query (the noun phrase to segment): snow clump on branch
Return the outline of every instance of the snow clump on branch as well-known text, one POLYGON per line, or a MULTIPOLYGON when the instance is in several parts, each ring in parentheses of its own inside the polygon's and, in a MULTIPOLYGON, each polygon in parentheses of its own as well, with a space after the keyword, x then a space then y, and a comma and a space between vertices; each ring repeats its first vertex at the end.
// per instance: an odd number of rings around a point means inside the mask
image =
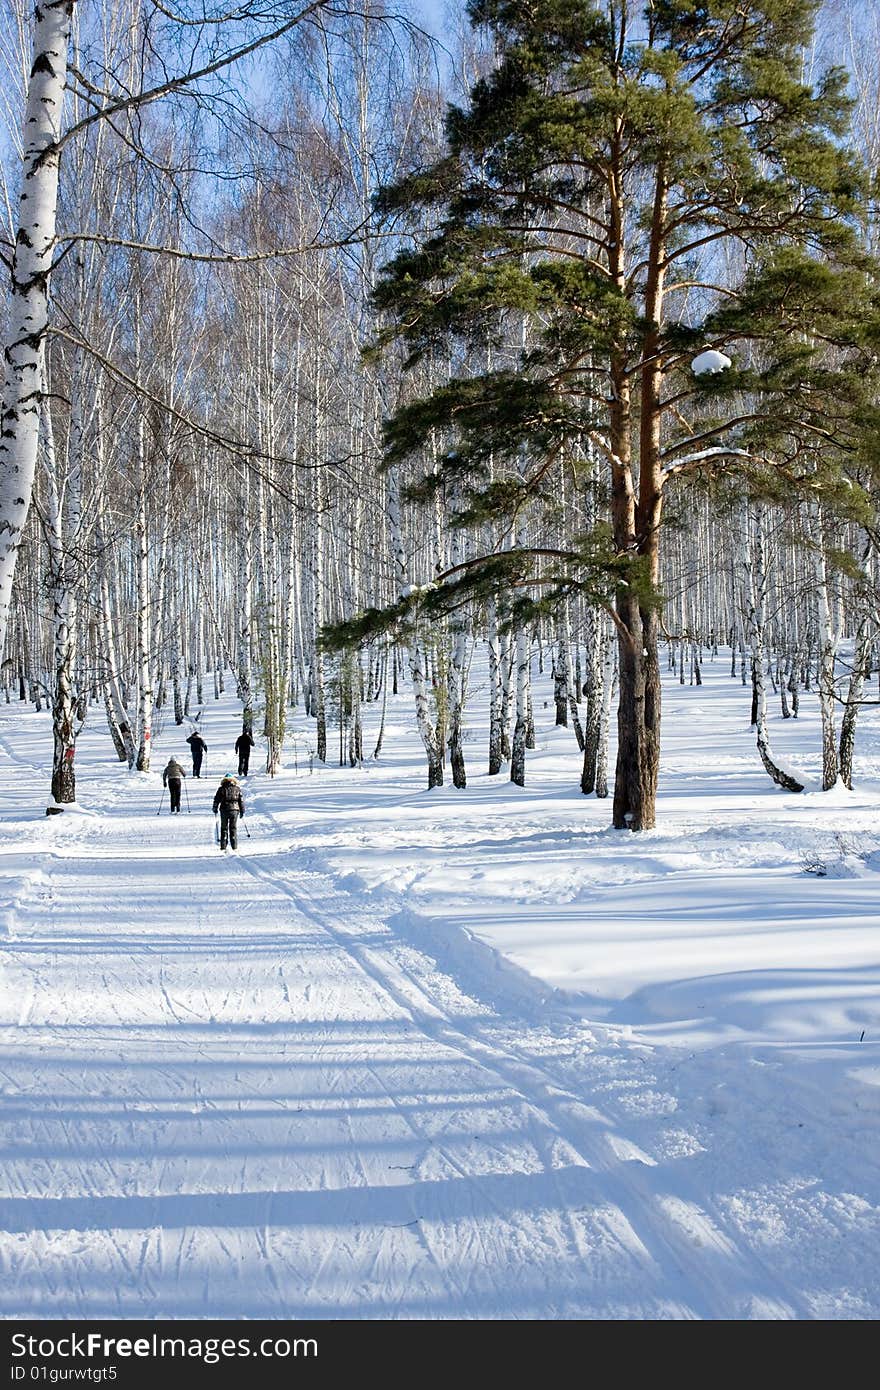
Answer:
POLYGON ((698 376, 718 374, 732 366, 732 360, 718 350, 711 349, 703 352, 693 359, 691 366, 693 373, 698 376))

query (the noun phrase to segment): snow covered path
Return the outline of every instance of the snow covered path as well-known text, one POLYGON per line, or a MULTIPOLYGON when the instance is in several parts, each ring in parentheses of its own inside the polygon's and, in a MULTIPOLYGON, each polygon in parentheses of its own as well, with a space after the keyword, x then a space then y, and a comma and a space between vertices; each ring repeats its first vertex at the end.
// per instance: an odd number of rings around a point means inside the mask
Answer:
POLYGON ((207 853, 205 814, 175 821, 176 845, 169 851, 169 821, 126 808, 58 827, 51 887, 38 875, 23 909, 33 925, 10 953, 18 1031, 7 1032, 1 1061, 10 1142, 4 1146, 4 1315, 153 1316, 698 1316, 710 1311, 695 1282, 691 1302, 673 1295, 658 1221, 634 1231, 614 1190, 621 1176, 584 1152, 595 1117, 572 1114, 542 1071, 480 1033, 493 1017, 417 953, 274 845, 268 819, 252 817, 250 854, 235 859, 207 853))
MULTIPOLYGON (((623 1029, 592 1026, 517 996, 514 977, 443 968, 362 896, 346 891, 273 814, 273 787, 257 782, 239 857, 222 857, 212 842, 211 781, 188 784, 193 814, 156 818, 157 781, 104 766, 83 783, 98 814, 0 822, 0 870, 10 903, 2 945, 0 1313, 8 1317, 293 1318, 793 1318, 878 1316, 878 1210, 870 1199, 878 1114, 859 1109, 877 1081, 836 1094, 836 1129, 826 1129, 822 1071, 801 1067, 782 1104, 773 1053, 745 1058, 644 1046, 623 1029)), ((14 746, 0 729, 6 806, 36 767, 44 721, 24 714, 14 746)))

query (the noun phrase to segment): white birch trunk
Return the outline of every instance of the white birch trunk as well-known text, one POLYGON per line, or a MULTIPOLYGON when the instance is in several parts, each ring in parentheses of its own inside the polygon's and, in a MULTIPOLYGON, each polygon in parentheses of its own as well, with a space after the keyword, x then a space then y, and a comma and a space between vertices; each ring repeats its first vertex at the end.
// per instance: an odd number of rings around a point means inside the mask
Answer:
POLYGON ((813 544, 812 551, 816 601, 818 650, 817 657, 818 694, 822 733, 822 790, 829 790, 837 783, 839 768, 835 721, 835 663, 839 634, 833 629, 822 516, 818 503, 813 503, 810 510, 810 525, 813 544))
POLYGON ((243 707, 243 729, 252 734, 253 714, 253 681, 251 647, 251 632, 253 616, 253 575, 251 521, 248 513, 250 492, 249 480, 246 476, 240 507, 238 590, 239 618, 237 638, 237 667, 238 691, 243 707))
POLYGON ((509 761, 511 757, 510 723, 512 686, 514 663, 514 647, 511 642, 509 632, 505 630, 500 639, 501 694, 500 699, 501 733, 501 748, 503 761, 509 761))
POLYGON ((42 351, 48 324, 49 279, 55 244, 61 127, 73 0, 41 0, 34 10, 33 60, 29 80, 23 134, 23 164, 18 223, 12 263, 11 287, 4 354, 5 374, 0 420, 0 653, 4 646, 11 608, 12 588, 16 559, 31 501, 36 465, 42 392, 42 351))
POLYGON ((387 712, 389 684, 389 655, 386 650, 384 657, 383 673, 380 678, 382 682, 382 706, 379 727, 376 744, 372 755, 374 760, 378 760, 381 752, 384 736, 387 712))
POLYGON ((53 808, 76 801, 75 753, 76 735, 73 685, 74 681, 76 618, 76 600, 74 588, 72 544, 78 534, 81 508, 80 446, 79 431, 72 421, 69 448, 69 468, 63 503, 54 435, 48 404, 44 397, 42 409, 44 452, 48 496, 44 527, 49 554, 49 585, 52 609, 53 653, 52 711, 53 719, 53 763, 51 785, 53 808))
POLYGON ((572 641, 570 608, 567 602, 564 611, 562 652, 566 693, 574 731, 579 750, 583 752, 585 745, 585 740, 578 707, 576 679, 571 656, 572 641))
POLYGON ((487 605, 489 692, 490 709, 489 732, 489 775, 498 775, 503 764, 502 749, 501 694, 501 664, 496 603, 493 598, 487 605))
POLYGON ((617 683, 617 661, 618 643, 612 639, 606 619, 601 625, 602 663, 602 673, 601 680, 602 692, 595 767, 595 796, 601 800, 608 796, 608 745, 612 706, 617 683))
MULTIPOLYGON (((436 729, 430 718, 430 707, 424 668, 418 642, 413 640, 408 647, 411 684, 415 703, 417 725, 425 750, 428 763, 428 788, 443 785, 444 777, 442 755, 436 729)), ((387 510, 398 592, 402 597, 407 591, 407 566, 402 534, 399 482, 396 468, 388 471, 387 510)))
MULTIPOLYGON (((152 632, 151 615, 147 513, 146 508, 146 486, 144 474, 144 461, 142 455, 135 525, 137 613, 138 724, 139 737, 136 767, 138 771, 149 772, 152 734, 153 700, 154 696, 152 654, 149 646, 152 632)), ((142 437, 142 424, 138 430, 142 437)), ((144 446, 141 436, 141 452, 144 446)))
POLYGON ((585 795, 594 792, 596 785, 596 770, 602 725, 603 704, 605 687, 604 678, 603 651, 607 654, 607 645, 604 617, 597 608, 589 608, 587 615, 587 634, 585 650, 585 694, 586 702, 581 790, 585 795))
POLYGON ((744 504, 740 526, 740 549, 739 562, 742 596, 744 637, 750 643, 753 687, 753 706, 758 750, 765 769, 776 784, 794 793, 804 790, 804 784, 780 765, 771 748, 767 723, 767 704, 765 678, 765 657, 764 638, 766 585, 767 581, 765 565, 763 507, 755 507, 754 560, 750 532, 749 506, 744 504))
MULTIPOLYGON (((107 567, 103 521, 99 521, 96 541, 99 559, 99 645, 103 670, 103 679, 108 720, 112 730, 116 728, 123 751, 122 755, 131 770, 135 765, 137 754, 129 718, 122 695, 119 681, 115 634, 107 567)), ((118 740, 114 733, 114 744, 118 740)))
MULTIPOLYGON (((463 743, 463 719, 466 696, 466 663, 467 633, 465 620, 457 613, 449 619, 449 627, 451 648, 447 676, 447 699, 449 724, 447 744, 450 757, 450 767, 454 786, 460 790, 466 787, 466 770, 463 743)), ((454 567, 461 563, 464 557, 461 531, 452 516, 449 563, 454 567)), ((453 512, 457 507, 457 497, 453 496, 453 512)))
POLYGON ((516 708, 510 770, 510 781, 520 786, 525 786, 525 754, 527 743, 529 712, 529 682, 530 648, 528 633, 522 625, 516 629, 515 653, 516 675, 516 708))
POLYGON ((851 675, 849 680, 845 707, 841 723, 839 754, 839 775, 846 787, 852 790, 853 764, 856 726, 860 704, 864 693, 864 686, 870 669, 872 641, 875 623, 866 615, 859 623, 855 639, 851 675))
POLYGON ((316 720, 317 756, 322 763, 327 761, 327 740, 323 653, 320 641, 321 630, 325 621, 324 606, 325 529, 322 514, 324 502, 323 478, 316 449, 314 476, 314 526, 312 588, 314 629, 311 656, 311 680, 313 713, 316 720))

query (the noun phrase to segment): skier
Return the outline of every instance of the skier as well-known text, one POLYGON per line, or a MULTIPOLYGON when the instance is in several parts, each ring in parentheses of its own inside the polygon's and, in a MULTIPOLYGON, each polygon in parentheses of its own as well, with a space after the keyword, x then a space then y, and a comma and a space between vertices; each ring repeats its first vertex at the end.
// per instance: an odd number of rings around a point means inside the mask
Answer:
POLYGON ((180 764, 172 756, 163 772, 163 786, 168 786, 170 797, 170 809, 172 814, 181 812, 181 798, 182 780, 186 775, 180 764))
POLYGON ((213 805, 214 814, 220 813, 220 849, 225 850, 228 843, 232 850, 237 850, 237 827, 239 815, 244 817, 245 805, 241 790, 233 774, 225 774, 214 796, 213 805))
POLYGON ((203 756, 207 751, 207 745, 202 739, 198 731, 195 731, 185 740, 190 746, 193 764, 193 778, 200 778, 200 772, 203 756))
POLYGON ((238 776, 248 776, 250 750, 256 745, 248 730, 244 728, 242 733, 236 741, 234 747, 238 757, 238 776))

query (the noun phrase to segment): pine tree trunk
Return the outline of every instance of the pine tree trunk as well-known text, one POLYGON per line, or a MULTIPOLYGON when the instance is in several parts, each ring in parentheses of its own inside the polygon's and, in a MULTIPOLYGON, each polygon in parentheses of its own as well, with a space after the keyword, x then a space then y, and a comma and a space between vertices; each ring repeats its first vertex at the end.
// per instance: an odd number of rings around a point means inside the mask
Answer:
MULTIPOLYGON (((612 528, 618 553, 636 553, 646 561, 651 583, 658 584, 662 481, 660 458, 662 347, 658 326, 662 320, 665 249, 666 184, 662 168, 657 170, 644 295, 644 316, 647 326, 641 346, 638 502, 633 488, 632 391, 625 344, 611 352, 612 401, 609 415, 612 462, 612 528)), ((636 831, 652 829, 655 825, 661 705, 657 614, 640 606, 628 585, 619 587, 615 601, 618 636, 619 674, 618 744, 612 816, 614 828, 636 831)), ((621 196, 611 200, 612 234, 611 273, 621 287, 625 286, 625 210, 621 196)))
POLYGON ((615 827, 639 831, 654 828, 659 752, 660 679, 657 655, 657 616, 641 609, 636 601, 626 594, 618 597, 617 614, 623 630, 619 629, 618 655, 619 660, 618 748, 613 803, 613 823, 615 827))

